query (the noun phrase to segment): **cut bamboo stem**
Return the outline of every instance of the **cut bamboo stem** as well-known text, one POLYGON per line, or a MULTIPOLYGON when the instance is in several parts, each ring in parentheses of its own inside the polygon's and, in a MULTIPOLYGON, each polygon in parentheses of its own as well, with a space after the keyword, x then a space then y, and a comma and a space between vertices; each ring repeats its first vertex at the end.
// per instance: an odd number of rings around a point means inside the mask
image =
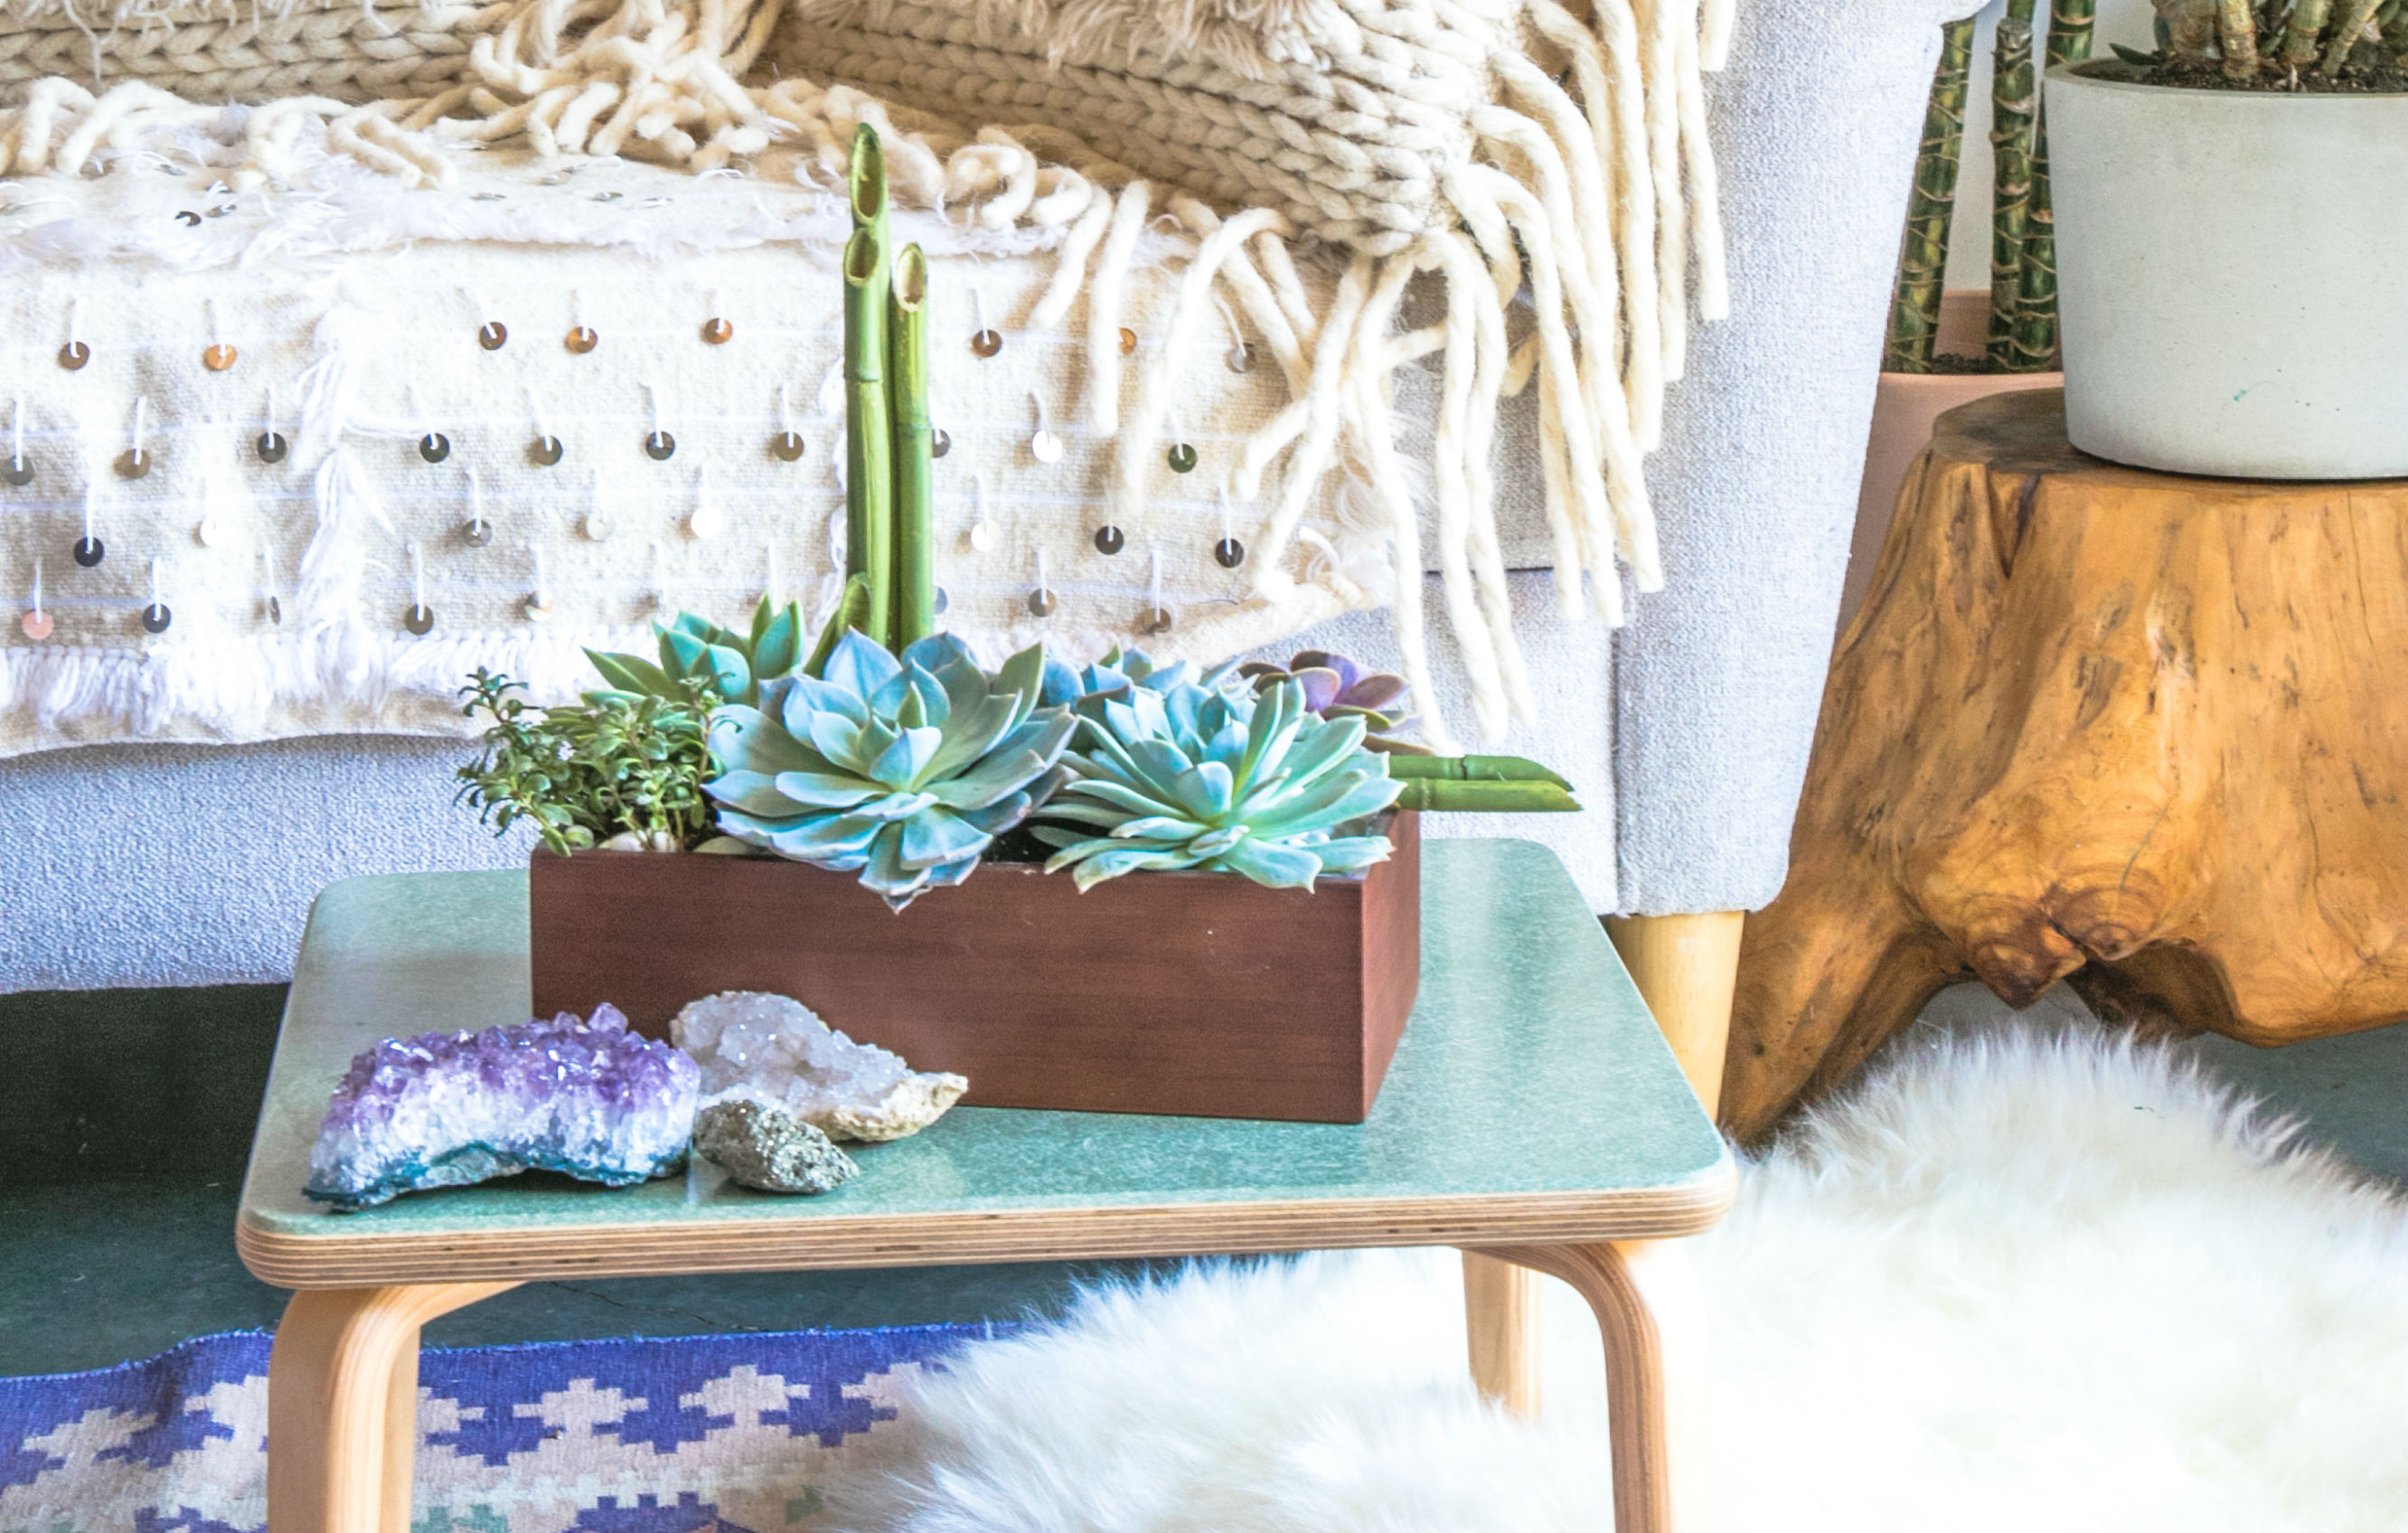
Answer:
POLYGON ((1884 370, 1903 373, 1929 373, 1939 322, 1957 179, 1975 21, 1970 18, 1944 26, 1942 48, 1931 85, 1896 282, 1884 370))
POLYGON ((2311 64, 2318 57, 2320 37, 2329 15, 2330 0, 2295 0, 2277 55, 2284 64, 2296 68, 2311 64))
MULTIPOLYGON (((2027 202, 2025 244, 2018 265, 2018 301, 2010 367, 2016 372, 2054 371, 2058 365, 2058 306, 2045 100, 2043 93, 2033 129, 2030 190, 2027 202)), ((2045 57, 2047 68, 2086 61, 2091 54, 2096 0, 2053 0, 2045 57)))
POLYGON ((2381 0, 2352 0, 2333 34, 2324 57, 2322 69, 2327 76, 2336 78, 2379 7, 2381 0))
POLYGON ((2014 331, 2021 298, 2021 265, 2028 221, 2036 93, 2032 53, 2032 20, 2036 0, 2008 0, 2007 10, 1997 24, 1990 138, 1994 161, 1994 196, 1992 217, 1992 297, 1987 334, 1987 355, 1999 370, 2013 370, 2014 331))
MULTIPOLYGON (((2218 45, 2222 54, 2222 71, 2227 79, 2241 81, 2251 80, 2258 74, 2260 62, 2258 48, 2255 18, 2248 0, 2219 0, 2216 21, 2218 45)), ((2329 53, 2328 74, 2334 68, 2329 53)), ((2340 51, 2346 55, 2346 43, 2343 44, 2340 51)))
POLYGON ((889 283, 885 177, 882 152, 874 131, 865 123, 855 131, 848 190, 854 230, 843 252, 845 373, 847 383, 847 573, 867 577, 868 608, 863 631, 870 638, 892 648, 892 448, 884 365, 889 283))
POLYGON ((929 417, 925 307, 927 270, 921 249, 915 243, 901 251, 894 268, 888 335, 888 367, 893 441, 894 647, 897 652, 935 631, 932 511, 933 437, 929 417))

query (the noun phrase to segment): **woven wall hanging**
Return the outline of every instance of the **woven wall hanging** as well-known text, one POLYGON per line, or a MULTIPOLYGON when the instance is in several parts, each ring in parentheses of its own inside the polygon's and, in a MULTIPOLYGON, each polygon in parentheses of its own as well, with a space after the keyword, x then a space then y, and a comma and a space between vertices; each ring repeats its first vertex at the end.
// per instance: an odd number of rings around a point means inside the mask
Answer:
MULTIPOLYGON (((230 193, 322 193, 335 154, 412 188, 462 188, 480 150, 567 169, 614 157, 832 188, 854 123, 867 121, 885 140, 898 202, 1044 254, 1050 269, 1014 322, 1032 333, 1067 333, 1065 408, 1106 451, 1093 503, 1064 508, 1066 522, 1137 525, 1162 491, 1165 433, 1214 431, 1229 439, 1226 488, 1263 512, 1245 574, 1254 602, 1299 612, 1296 541, 1354 484, 1384 524, 1396 570, 1417 571, 1426 521, 1451 624, 1470 671, 1481 736, 1534 710, 1503 599, 1493 456, 1500 410, 1533 394, 1554 566, 1564 608, 1620 620, 1622 564, 1641 592, 1662 584, 1640 460, 1659 435, 1665 383, 1679 376, 1688 316, 1716 317, 1726 303, 1698 71, 1719 64, 1730 29, 1723 0, 1602 1, 1584 18, 1550 0, 1335 0, 1254 5, 838 3, 504 3, 487 6, 132 7, 105 25, 50 0, 15 0, 0 19, 0 170, 16 178, 85 175, 178 145, 222 172, 230 193), (1195 370, 1227 352, 1259 358, 1277 396, 1254 419, 1175 422, 1195 370), (1124 351, 1127 307, 1157 227, 1186 242, 1171 281, 1149 280, 1148 345, 1124 351), (1431 428, 1400 441, 1391 405, 1398 367, 1434 370, 1440 401, 1431 428)), ((1407 669, 1427 678, 1418 580, 1390 580, 1407 669)), ((479 238, 520 243, 541 236, 503 217, 479 238)))

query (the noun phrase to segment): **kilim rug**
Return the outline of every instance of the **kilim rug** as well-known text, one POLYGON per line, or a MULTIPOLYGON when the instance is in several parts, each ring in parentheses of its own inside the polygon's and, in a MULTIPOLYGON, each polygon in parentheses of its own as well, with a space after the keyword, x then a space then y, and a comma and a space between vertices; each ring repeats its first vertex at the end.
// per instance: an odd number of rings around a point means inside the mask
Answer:
MULTIPOLYGON (((819 1485, 844 1453, 896 1418, 895 1394, 961 1344, 1010 1329, 972 1325, 623 1340, 427 1351, 422 1356, 416 1533, 766 1533, 823 1524, 819 1485)), ((0 1380, 0 1529, 17 1533, 256 1533, 265 1526, 266 1332, 202 1337, 150 1359, 89 1372, 0 1380)))

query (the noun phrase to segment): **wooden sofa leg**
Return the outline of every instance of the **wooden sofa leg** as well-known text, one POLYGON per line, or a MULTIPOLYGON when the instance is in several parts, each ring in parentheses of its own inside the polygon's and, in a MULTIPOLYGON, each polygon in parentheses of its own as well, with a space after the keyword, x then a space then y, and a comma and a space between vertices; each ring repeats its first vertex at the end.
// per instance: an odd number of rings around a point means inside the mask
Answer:
POLYGON ((1708 1114, 1715 1113, 1721 1090, 1744 911, 1607 918, 1608 933, 1708 1114))
POLYGON ((1466 1305, 1471 1377, 1479 1395, 1524 1420, 1536 1417, 1540 1403, 1538 1275, 1525 1267, 1469 1249, 1463 1254, 1466 1305))

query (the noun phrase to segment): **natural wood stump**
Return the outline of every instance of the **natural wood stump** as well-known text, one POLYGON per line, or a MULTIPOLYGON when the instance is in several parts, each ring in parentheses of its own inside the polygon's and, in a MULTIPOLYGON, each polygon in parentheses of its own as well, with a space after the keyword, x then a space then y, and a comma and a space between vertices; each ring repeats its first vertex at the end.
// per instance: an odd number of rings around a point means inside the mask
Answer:
POLYGON ((1725 1124, 1748 1138, 1846 1076, 1950 980, 1975 975, 2016 1007, 2065 977, 2102 1017, 2269 1045, 2375 1026, 2408 1018, 2408 481, 2284 483, 2191 479, 2117 467, 2072 451, 2065 439, 2060 392, 1999 394, 1947 413, 1907 483, 1866 603, 1834 656, 1781 898, 1746 924, 1723 1096, 1725 1124))

